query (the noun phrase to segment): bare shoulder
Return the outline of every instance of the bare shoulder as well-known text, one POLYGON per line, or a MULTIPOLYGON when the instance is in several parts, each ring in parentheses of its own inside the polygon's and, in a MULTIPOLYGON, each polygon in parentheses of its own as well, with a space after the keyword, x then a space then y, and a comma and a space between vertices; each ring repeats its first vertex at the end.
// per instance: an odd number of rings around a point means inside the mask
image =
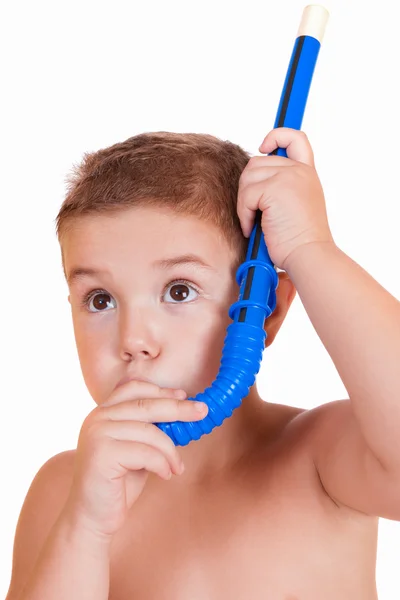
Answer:
POLYGON ((321 426, 332 428, 336 428, 339 420, 346 419, 351 411, 349 400, 337 400, 322 404, 310 409, 300 408, 292 406, 285 406, 279 405, 280 411, 282 415, 283 431, 290 436, 294 436, 299 443, 304 444, 305 447, 315 445, 317 434, 320 430, 321 426))
POLYGON ((42 465, 33 479, 23 503, 16 527, 14 542, 11 580, 7 598, 11 600, 17 597, 25 583, 37 559, 41 549, 50 531, 62 510, 68 496, 73 476, 75 450, 68 450, 53 456, 42 465))
POLYGON ((315 458, 319 453, 319 447, 323 447, 325 440, 343 429, 343 423, 348 420, 351 409, 348 401, 338 400, 319 405, 311 409, 301 408, 289 405, 275 404, 266 408, 265 416, 262 420, 260 442, 258 449, 264 447, 269 457, 273 454, 277 461, 283 474, 286 466, 290 473, 295 469, 321 485, 319 474, 316 465, 315 458))
POLYGON ((311 466, 315 468, 313 459, 318 451, 318 445, 322 445, 330 434, 340 431, 344 422, 349 419, 351 411, 350 400, 338 400, 328 402, 309 409, 293 407, 294 406, 279 406, 282 422, 282 426, 280 429, 282 440, 282 444, 288 449, 293 449, 295 455, 301 457, 310 462, 311 466))
POLYGON ((292 418, 288 419, 288 431, 293 431, 293 433, 299 437, 299 441, 312 451, 320 439, 325 436, 328 430, 333 430, 338 431, 338 427, 340 423, 348 419, 352 412, 349 400, 335 400, 317 406, 311 409, 297 409, 293 413, 292 418))
MULTIPOLYGON (((320 490, 335 506, 350 511, 355 514, 361 512, 349 503, 342 503, 327 485, 326 468, 321 470, 321 464, 329 464, 332 472, 332 464, 341 464, 340 468, 335 469, 336 479, 344 482, 343 486, 349 483, 346 479, 346 465, 357 463, 356 456, 361 443, 361 437, 357 432, 350 438, 345 435, 354 422, 354 416, 349 398, 326 402, 311 409, 302 409, 291 414, 283 430, 283 443, 285 447, 293 449, 292 453, 310 474, 320 490), (344 459, 345 463, 340 463, 344 459)), ((356 480, 356 467, 352 476, 353 485, 356 480)), ((356 465, 358 470, 362 469, 362 463, 356 465)), ((364 512, 361 517, 365 517, 364 512)))

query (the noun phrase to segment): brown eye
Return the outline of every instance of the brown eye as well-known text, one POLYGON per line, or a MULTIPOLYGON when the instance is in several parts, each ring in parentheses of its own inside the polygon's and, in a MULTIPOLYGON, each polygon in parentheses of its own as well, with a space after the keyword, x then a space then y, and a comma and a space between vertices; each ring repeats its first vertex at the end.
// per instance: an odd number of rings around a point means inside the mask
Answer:
POLYGON ((168 287, 165 295, 167 299, 166 302, 173 303, 185 303, 187 299, 194 300, 199 293, 191 286, 185 283, 181 283, 177 282, 179 283, 174 283, 168 287))
POLYGON ((109 294, 105 293, 98 293, 91 298, 89 302, 89 309, 93 312, 103 312, 106 310, 104 310, 111 301, 111 297, 109 294), (93 306, 95 310, 90 309, 93 306))
POLYGON ((183 284, 176 284, 171 287, 170 294, 171 298, 172 298, 177 301, 180 301, 186 299, 189 295, 188 286, 187 286, 183 284))

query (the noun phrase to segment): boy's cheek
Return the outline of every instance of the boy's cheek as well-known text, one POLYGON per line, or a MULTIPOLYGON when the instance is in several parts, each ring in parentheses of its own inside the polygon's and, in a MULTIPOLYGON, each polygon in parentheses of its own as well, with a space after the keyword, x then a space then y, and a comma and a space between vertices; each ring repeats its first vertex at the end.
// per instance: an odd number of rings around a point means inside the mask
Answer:
MULTIPOLYGON (((160 354, 152 360, 153 364, 145 365, 147 376, 154 374, 154 383, 162 387, 181 387, 192 397, 212 384, 218 372, 226 333, 226 328, 230 321, 228 316, 220 307, 212 311, 198 311, 195 318, 174 320, 173 327, 168 333, 160 331, 160 354)), ((115 387, 115 371, 123 367, 118 339, 113 339, 110 330, 106 332, 100 329, 93 329, 89 331, 85 328, 76 327, 76 341, 81 368, 85 383, 92 397, 98 404, 107 399, 115 387)), ((165 323, 164 328, 170 325, 165 323)))

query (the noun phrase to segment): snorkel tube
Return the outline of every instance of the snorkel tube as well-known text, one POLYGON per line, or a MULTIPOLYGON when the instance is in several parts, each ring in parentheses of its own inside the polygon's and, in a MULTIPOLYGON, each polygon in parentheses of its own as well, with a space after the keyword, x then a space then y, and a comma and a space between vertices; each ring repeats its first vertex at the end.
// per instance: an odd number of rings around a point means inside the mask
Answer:
MULTIPOLYGON (((249 393, 249 388, 255 383, 255 377, 259 370, 267 335, 264 330, 264 323, 276 307, 276 291, 278 284, 278 275, 268 253, 261 227, 261 211, 258 210, 248 246, 245 262, 241 264, 236 273, 236 280, 240 287, 239 298, 229 309, 229 316, 233 321, 227 328, 219 372, 213 384, 195 397, 187 400, 203 401, 208 407, 208 414, 203 420, 192 422, 155 423, 158 427, 170 437, 176 446, 184 446, 210 432, 227 418, 249 393)), ((300 130, 314 70, 329 14, 324 7, 317 5, 305 6, 297 35, 283 88, 274 127, 286 127, 300 130)), ((285 149, 278 148, 270 154, 287 157, 285 149)))

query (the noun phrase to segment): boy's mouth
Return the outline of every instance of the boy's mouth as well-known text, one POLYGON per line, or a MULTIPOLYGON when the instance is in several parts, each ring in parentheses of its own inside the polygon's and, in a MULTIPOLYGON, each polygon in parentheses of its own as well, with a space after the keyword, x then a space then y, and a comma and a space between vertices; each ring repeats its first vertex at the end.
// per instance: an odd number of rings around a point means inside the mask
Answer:
POLYGON ((115 388, 116 389, 121 386, 131 381, 139 381, 143 382, 152 383, 149 379, 136 377, 132 376, 125 376, 118 382, 115 388))

